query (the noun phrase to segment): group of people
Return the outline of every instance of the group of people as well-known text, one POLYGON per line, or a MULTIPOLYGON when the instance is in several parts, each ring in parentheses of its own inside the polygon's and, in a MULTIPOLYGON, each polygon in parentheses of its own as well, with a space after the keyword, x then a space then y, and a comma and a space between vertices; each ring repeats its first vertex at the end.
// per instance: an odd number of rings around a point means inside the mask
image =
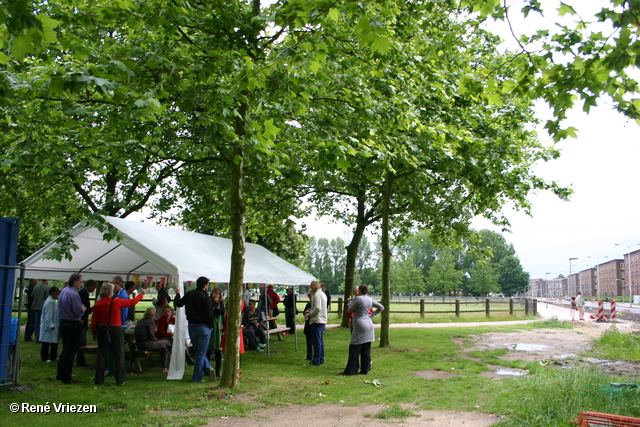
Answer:
POLYGON ((572 322, 574 319, 575 313, 577 310, 579 317, 579 321, 584 321, 584 299, 580 290, 576 297, 572 297, 570 304, 570 311, 572 318, 572 322))
MULTIPOLYGON (((80 382, 72 378, 72 371, 74 358, 83 356, 77 353, 81 346, 82 332, 86 325, 88 307, 84 305, 79 292, 82 285, 82 276, 78 274, 72 274, 61 290, 55 286, 50 287, 47 280, 43 280, 39 285, 35 279, 30 280, 29 286, 25 289, 27 313, 27 324, 25 330, 25 342, 41 342, 41 360, 48 363, 57 360, 57 379, 66 384, 70 384, 80 382), (62 341, 62 351, 58 357, 58 341, 62 341)), ((89 293, 90 284, 85 289, 89 293)))
MULTIPOLYGON (((97 386, 104 384, 105 376, 114 376, 117 386, 124 383, 124 340, 128 321, 134 320, 134 308, 145 295, 144 289, 131 299, 135 286, 134 282, 124 282, 120 276, 114 276, 110 282, 101 285, 97 301, 91 307, 90 296, 97 288, 97 283, 89 279, 84 286, 81 274, 72 274, 63 288, 49 287, 46 280, 38 285, 36 280, 32 280, 26 290, 28 314, 25 341, 36 341, 42 343, 41 358, 44 362, 58 361, 57 379, 66 384, 80 383, 72 375, 74 358, 79 366, 88 366, 82 349, 87 343, 86 336, 90 326, 92 335, 99 345, 94 382, 97 386), (62 341, 62 352, 57 357, 58 341, 62 341)), ((194 356, 190 364, 195 365, 191 381, 200 382, 206 376, 211 380, 220 377, 225 325, 225 309, 221 289, 216 287, 209 293, 209 279, 201 276, 196 282, 196 288, 183 295, 176 294, 175 307, 185 307, 189 335, 194 356), (212 355, 215 363, 213 368, 210 362, 212 355)), ((371 368, 370 350, 374 335, 372 318, 385 308, 369 297, 367 285, 361 285, 353 289, 353 297, 348 302, 348 312, 352 320, 352 332, 349 350, 349 359, 343 375, 366 374, 371 368)), ((161 283, 153 307, 149 307, 135 327, 135 343, 139 350, 160 352, 163 373, 168 373, 175 322, 170 297, 161 283)), ((313 365, 325 364, 324 337, 331 300, 325 285, 313 280, 310 285, 309 300, 303 312, 305 320, 304 332, 307 339, 307 360, 313 365)), ((278 315, 279 296, 270 284, 266 289, 262 287, 260 300, 249 299, 245 308, 246 289, 243 295, 241 341, 246 337, 250 350, 263 351, 267 336, 264 328, 263 310, 273 317, 278 315)), ((288 288, 283 299, 286 323, 290 333, 295 333, 297 302, 292 288, 288 288)))
MULTIPOLYGON (((25 333, 25 342, 41 342, 41 358, 43 362, 58 361, 57 374, 56 378, 67 385, 81 382, 73 378, 74 359, 78 367, 87 367, 84 348, 87 344, 87 333, 91 327, 91 332, 98 345, 98 354, 96 366, 95 384, 100 385, 104 383, 105 376, 114 376, 117 385, 124 384, 124 339, 128 322, 134 321, 134 306, 144 297, 144 290, 130 300, 135 288, 135 283, 131 281, 126 282, 119 276, 112 277, 111 282, 102 284, 96 304, 91 306, 90 296, 96 289, 98 285, 94 280, 89 280, 83 285, 83 277, 79 274, 72 274, 61 290, 55 286, 49 287, 47 279, 37 286, 37 280, 31 280, 25 291, 28 317, 25 333), (58 356, 58 341, 62 341, 62 350, 58 356), (47 298, 42 301, 46 293, 47 298)), ((149 308, 145 313, 145 317, 136 328, 136 344, 140 350, 157 351, 161 353, 163 372, 168 372, 171 353, 170 333, 166 333, 169 323, 175 324, 171 308, 165 305, 164 335, 156 333, 155 308, 149 308)))

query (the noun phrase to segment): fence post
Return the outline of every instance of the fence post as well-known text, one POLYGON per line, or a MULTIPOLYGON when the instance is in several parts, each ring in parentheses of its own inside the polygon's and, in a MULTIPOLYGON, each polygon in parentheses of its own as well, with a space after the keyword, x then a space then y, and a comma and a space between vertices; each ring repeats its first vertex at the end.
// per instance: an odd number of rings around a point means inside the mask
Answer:
POLYGON ((485 303, 485 307, 486 317, 490 317, 490 299, 488 298, 486 298, 485 303))
POLYGON ((513 300, 514 299, 510 298, 509 303, 509 312, 511 316, 513 316, 514 308, 513 300))
POLYGON ((525 304, 524 302, 525 308, 525 316, 528 316, 529 314, 529 306, 530 300, 527 298, 525 298, 525 304))
POLYGON ((425 314, 425 303, 424 299, 420 299, 420 318, 424 318, 425 314))
POLYGON ((455 302, 455 315, 456 317, 460 317, 460 299, 456 299, 455 302))
POLYGON ((537 314, 537 301, 538 303, 537 299, 534 299, 533 304, 533 316, 536 316, 537 314))
POLYGON ((343 313, 343 299, 344 298, 340 297, 338 299, 338 316, 341 320, 343 313))

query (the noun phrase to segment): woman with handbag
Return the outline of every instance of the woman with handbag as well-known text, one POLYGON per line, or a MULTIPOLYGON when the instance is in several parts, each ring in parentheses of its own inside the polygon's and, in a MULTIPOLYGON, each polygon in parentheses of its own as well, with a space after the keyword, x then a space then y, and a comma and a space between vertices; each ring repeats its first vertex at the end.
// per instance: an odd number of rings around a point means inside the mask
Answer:
POLYGON ((143 289, 134 299, 113 298, 114 285, 110 283, 104 283, 100 290, 100 298, 95 304, 93 308, 91 329, 94 338, 98 343, 98 352, 96 372, 94 381, 96 385, 100 385, 104 384, 104 374, 108 352, 110 348, 115 362, 115 378, 117 386, 124 384, 124 373, 122 359, 121 338, 120 338, 122 323, 120 314, 123 307, 131 307, 136 305, 143 297, 145 293, 143 289))

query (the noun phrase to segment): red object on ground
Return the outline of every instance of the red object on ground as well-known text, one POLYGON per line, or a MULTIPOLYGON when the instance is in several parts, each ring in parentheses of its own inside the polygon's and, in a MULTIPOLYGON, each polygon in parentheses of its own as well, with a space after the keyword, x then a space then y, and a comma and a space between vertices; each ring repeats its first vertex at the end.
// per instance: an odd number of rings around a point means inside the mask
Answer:
POLYGON ((604 426, 619 427, 640 427, 640 418, 593 412, 581 412, 578 419, 571 421, 575 424, 582 427, 604 426))

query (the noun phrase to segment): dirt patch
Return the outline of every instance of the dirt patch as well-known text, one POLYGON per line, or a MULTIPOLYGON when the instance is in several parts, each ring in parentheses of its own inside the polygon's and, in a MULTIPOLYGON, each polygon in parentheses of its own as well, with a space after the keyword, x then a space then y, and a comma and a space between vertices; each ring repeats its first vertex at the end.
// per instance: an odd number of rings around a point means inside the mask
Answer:
MULTIPOLYGON (((579 356, 593 347, 593 340, 600 337, 602 333, 613 325, 608 323, 582 322, 574 322, 574 329, 540 329, 507 333, 488 333, 474 337, 473 344, 465 350, 487 350, 505 348, 511 350, 506 354, 498 358, 509 361, 521 360, 531 362, 542 362, 564 367, 593 364, 608 372, 620 376, 635 376, 640 370, 640 362, 617 361, 579 356)), ((623 333, 633 333, 638 331, 638 326, 632 322, 616 323, 617 329, 623 333)), ((485 375, 494 378, 501 378, 505 376, 496 376, 489 373, 485 375)))
MULTIPOLYGON (((501 420, 499 416, 477 412, 445 411, 435 411, 417 410, 413 405, 400 405, 418 416, 401 419, 384 420, 375 417, 385 409, 384 405, 349 406, 334 404, 325 404, 313 406, 289 405, 278 407, 263 408, 245 417, 223 417, 210 420, 209 426, 245 426, 250 423, 268 427, 296 427, 307 424, 312 420, 314 427, 342 427, 346 425, 368 427, 409 426, 428 426, 441 427, 456 426, 482 427, 495 425, 501 420)), ((509 348, 509 352, 500 358, 507 360, 520 360, 549 362, 560 366, 581 363, 597 363, 606 370, 624 375, 628 373, 635 374, 640 368, 640 364, 620 361, 594 361, 577 355, 592 347, 592 340, 598 337, 612 325, 589 322, 574 322, 574 330, 556 329, 545 329, 507 333, 491 333, 475 336, 469 345, 469 340, 455 339, 464 351, 509 348), (536 349, 539 344, 546 347, 536 349)), ((425 370, 413 372, 414 375, 427 379, 438 379, 447 378, 456 374, 448 371, 425 370)), ((632 322, 622 322, 615 325, 622 333, 638 332, 640 327, 632 322)), ((488 366, 492 371, 481 375, 496 379, 507 377, 496 373, 502 366, 488 366)))
POLYGON ((306 406, 294 405, 261 409, 259 413, 255 413, 250 419, 237 417, 228 417, 212 419, 209 426, 246 426, 248 423, 268 427, 297 427, 308 424, 312 420, 314 427, 330 427, 359 426, 366 427, 411 426, 455 426, 486 427, 494 425, 500 421, 500 417, 490 414, 456 411, 432 411, 418 410, 411 405, 400 405, 419 416, 403 419, 383 420, 374 417, 385 409, 385 405, 373 405, 347 406, 332 404, 324 404, 313 406, 306 406))

